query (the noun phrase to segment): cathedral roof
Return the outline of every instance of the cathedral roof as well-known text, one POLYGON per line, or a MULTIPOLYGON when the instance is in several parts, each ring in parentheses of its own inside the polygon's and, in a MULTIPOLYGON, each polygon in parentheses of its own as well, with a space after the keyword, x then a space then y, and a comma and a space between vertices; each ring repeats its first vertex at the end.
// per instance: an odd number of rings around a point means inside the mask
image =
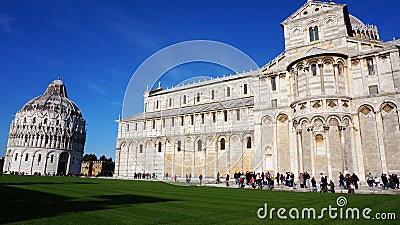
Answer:
POLYGON ((355 27, 359 26, 357 27, 365 26, 365 24, 359 19, 352 15, 349 15, 351 25, 354 27, 355 27))
POLYGON ((82 117, 81 112, 77 105, 67 97, 66 87, 62 81, 58 78, 49 84, 44 94, 35 98, 34 98, 24 105, 21 110, 22 112, 33 111, 48 111, 58 113, 64 113, 62 114, 77 116, 81 118, 82 117))

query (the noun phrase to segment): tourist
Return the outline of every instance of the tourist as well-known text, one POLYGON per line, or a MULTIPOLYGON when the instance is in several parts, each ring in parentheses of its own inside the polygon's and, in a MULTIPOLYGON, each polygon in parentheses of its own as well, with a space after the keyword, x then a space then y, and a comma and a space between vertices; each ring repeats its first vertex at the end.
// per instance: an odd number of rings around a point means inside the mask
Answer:
POLYGON ((351 178, 350 174, 346 174, 344 178, 345 186, 346 189, 348 189, 351 182, 351 178))
POLYGON ((335 193, 335 185, 333 181, 331 179, 329 184, 330 188, 329 190, 331 193, 335 193))
POLYGON ((177 176, 175 174, 174 176, 174 182, 178 181, 177 180, 177 176))
POLYGON ((358 183, 359 179, 357 175, 354 173, 353 173, 351 177, 351 180, 355 187, 355 189, 358 189, 358 183))
POLYGON ((235 170, 234 176, 235 184, 239 183, 238 182, 238 174, 235 170))
POLYGON ((339 186, 344 187, 345 187, 344 182, 345 177, 344 176, 342 172, 340 172, 339 179, 339 186))
POLYGON ((328 185, 327 180, 327 176, 324 177, 323 175, 321 178, 321 188, 320 192, 326 193, 328 192, 328 188, 327 187, 328 185))
POLYGON ((229 181, 230 177, 228 173, 225 180, 226 186, 227 187, 229 187, 229 181))
POLYGON ((244 188, 244 183, 245 181, 244 180, 245 178, 243 174, 239 179, 239 183, 238 181, 239 184, 239 188, 244 188))
POLYGON ((281 184, 284 185, 285 183, 285 178, 283 172, 280 177, 281 184))
POLYGON ((317 192, 317 187, 315 177, 312 177, 311 182, 312 188, 312 192, 317 192))
POLYGON ((280 176, 279 171, 276 176, 277 184, 279 187, 280 176))
POLYGON ((291 171, 290 176, 290 187, 292 187, 296 185, 294 182, 294 175, 291 171))
POLYGON ((381 182, 380 178, 376 177, 373 179, 373 181, 375 185, 375 187, 379 187, 378 186, 381 182))
POLYGON ((219 170, 217 173, 216 184, 219 184, 220 182, 220 175, 219 170))
POLYGON ((350 184, 348 186, 348 193, 351 194, 355 194, 355 190, 354 189, 355 187, 353 183, 351 181, 350 184))
POLYGON ((261 185, 262 179, 260 173, 257 173, 256 178, 256 182, 258 186, 258 187, 262 187, 262 183, 261 185))
POLYGON ((387 174, 382 174, 381 179, 381 180, 383 184, 383 189, 388 189, 388 179, 386 175, 387 174))
POLYGON ((203 177, 201 173, 199 176, 200 187, 201 185, 202 179, 203 177))
POLYGON ((253 176, 251 176, 250 180, 250 184, 253 189, 255 189, 255 180, 253 176))
POLYGON ((300 187, 303 188, 304 188, 304 178, 303 173, 300 173, 299 177, 300 187))
POLYGON ((309 175, 307 171, 305 173, 305 180, 306 184, 305 182, 305 187, 310 187, 310 180, 311 176, 309 175))
POLYGON ((371 173, 370 171, 367 175, 367 183, 369 187, 372 187, 373 185, 373 178, 371 174, 371 173))

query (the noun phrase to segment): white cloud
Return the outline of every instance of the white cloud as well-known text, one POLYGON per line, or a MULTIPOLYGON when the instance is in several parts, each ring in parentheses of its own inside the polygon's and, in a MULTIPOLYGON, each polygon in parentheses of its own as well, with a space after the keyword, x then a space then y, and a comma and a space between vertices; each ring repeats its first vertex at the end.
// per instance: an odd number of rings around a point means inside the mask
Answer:
POLYGON ((87 87, 90 87, 88 88, 100 94, 104 95, 108 94, 107 93, 104 88, 97 84, 91 84, 87 87))

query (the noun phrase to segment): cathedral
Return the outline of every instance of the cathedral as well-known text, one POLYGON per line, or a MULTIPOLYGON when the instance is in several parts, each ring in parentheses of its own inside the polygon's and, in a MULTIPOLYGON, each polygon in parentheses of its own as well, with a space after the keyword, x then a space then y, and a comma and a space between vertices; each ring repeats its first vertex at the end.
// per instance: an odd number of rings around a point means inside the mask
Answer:
POLYGON ((115 177, 132 178, 135 173, 155 173, 159 179, 167 175, 181 178, 188 174, 194 177, 202 176, 208 178, 247 171, 279 173, 290 172, 297 174, 306 170, 312 177, 323 174, 334 180, 339 176, 339 172, 356 174, 365 182, 365 175, 369 173, 377 177, 383 173, 400 174, 400 132, 398 109, 400 102, 400 41, 396 40, 385 42, 381 40, 376 26, 368 25, 349 13, 347 5, 308 0, 305 4, 281 23, 283 29, 285 48, 282 53, 258 70, 168 89, 159 88, 144 92, 144 112, 119 120, 116 152, 115 177))
POLYGON ((23 106, 21 110, 17 112, 14 119, 11 123, 4 166, 4 173, 14 173, 30 175, 35 174, 59 175, 74 174, 80 174, 82 157, 86 138, 85 121, 82 116, 81 112, 75 103, 68 98, 66 87, 59 78, 49 84, 44 94, 31 100, 23 106))

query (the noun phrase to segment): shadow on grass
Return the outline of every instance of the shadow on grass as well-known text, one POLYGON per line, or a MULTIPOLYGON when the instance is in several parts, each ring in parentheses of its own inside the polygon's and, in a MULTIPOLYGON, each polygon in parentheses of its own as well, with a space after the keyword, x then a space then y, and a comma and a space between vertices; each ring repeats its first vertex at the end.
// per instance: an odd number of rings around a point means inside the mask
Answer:
POLYGON ((30 185, 52 185, 69 184, 97 184, 99 183, 91 182, 84 182, 78 181, 80 182, 14 182, 0 183, 0 186, 14 186, 23 185, 21 186, 30 185))
POLYGON ((0 224, 14 222, 55 216, 72 212, 89 211, 100 210, 118 207, 123 205, 145 203, 154 203, 170 201, 174 201, 174 200, 135 195, 113 195, 89 196, 95 200, 87 200, 87 201, 41 192, 6 186, 0 186, 1 202, 2 207, 1 208, 0 224))

